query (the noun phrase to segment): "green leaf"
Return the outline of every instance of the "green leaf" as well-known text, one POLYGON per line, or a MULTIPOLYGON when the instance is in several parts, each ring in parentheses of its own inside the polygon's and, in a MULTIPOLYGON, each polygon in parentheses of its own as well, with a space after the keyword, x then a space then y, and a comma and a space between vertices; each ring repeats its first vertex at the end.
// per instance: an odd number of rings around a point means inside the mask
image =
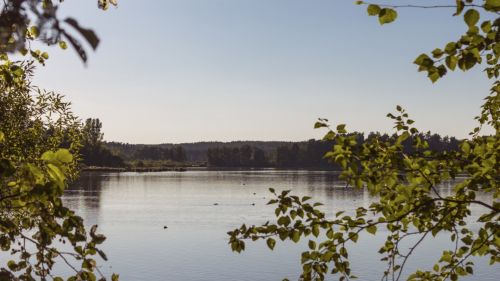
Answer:
POLYGON ((455 70, 456 67, 458 62, 458 58, 456 56, 450 55, 451 56, 447 56, 445 60, 446 66, 451 70, 455 70))
POLYGON ((16 270, 17 268, 17 263, 13 260, 9 260, 7 263, 8 268, 13 271, 18 271, 16 270))
POLYGON ((93 239, 94 243, 98 244, 102 244, 107 238, 103 234, 100 234, 96 235, 93 239))
POLYGON ((322 257, 322 260, 327 262, 331 261, 331 260, 333 257, 335 253, 331 251, 328 251, 324 253, 322 257))
POLYGON ((469 9, 464 15, 464 20, 466 24, 470 27, 475 26, 477 22, 478 22, 480 18, 480 14, 474 9, 469 9))
POLYGON ((443 54, 444 53, 441 49, 437 48, 433 50, 432 53, 434 58, 440 58, 443 54))
POLYGON ((4 142, 3 141, 5 137, 5 134, 4 133, 0 131, 0 142, 4 142))
POLYGON ((466 141, 464 141, 461 146, 462 151, 467 155, 470 153, 471 147, 470 149, 470 144, 466 141))
POLYGON ((345 247, 341 247, 339 251, 339 254, 344 257, 347 258, 348 256, 347 249, 345 247))
POLYGON ((356 243, 358 241, 359 235, 356 233, 350 233, 349 237, 350 237, 352 241, 356 243))
POLYGON ((446 262, 449 263, 452 261, 452 257, 450 253, 448 251, 444 251, 446 252, 443 252, 443 254, 441 258, 441 260, 446 262))
POLYGON ((427 54, 421 54, 415 59, 414 64, 416 64, 420 66, 427 67, 428 67, 432 66, 434 62, 433 61, 427 54))
POLYGON ((394 9, 386 8, 385 8, 381 10, 379 14, 379 21, 381 25, 393 22, 395 20, 396 20, 398 14, 397 13, 394 9))
POLYGON ((314 224, 316 225, 313 225, 312 230, 313 235, 316 237, 318 237, 320 232, 320 228, 318 224, 314 224))
POLYGON ((73 161, 73 157, 71 153, 66 149, 59 149, 59 150, 55 152, 54 157, 56 159, 62 163, 69 163, 73 161))
POLYGON ((312 240, 309 240, 308 245, 311 250, 315 250, 316 248, 316 242, 312 240))
POLYGON ((334 139, 336 135, 335 132, 334 132, 331 130, 329 130, 325 136, 324 135, 323 140, 332 140, 334 139))
POLYGON ((54 152, 50 151, 46 151, 48 152, 43 153, 41 157, 41 160, 43 160, 47 162, 53 162, 55 158, 55 156, 54 152))
POLYGON ((492 26, 490 21, 486 21, 481 24, 481 28, 484 33, 487 33, 491 31, 492 26))
POLYGON ((61 41, 58 42, 59 47, 64 50, 67 49, 67 44, 66 42, 61 40, 61 41))
POLYGON ((500 0, 486 0, 484 5, 486 9, 495 11, 499 11, 500 9, 500 0))
POLYGON ((336 128, 336 129, 339 134, 344 134, 348 132, 345 129, 346 125, 344 124, 339 124, 336 128))
POLYGON ((438 71, 436 70, 432 71, 429 71, 428 76, 430 80, 434 83, 435 82, 441 77, 438 71))
POLYGON ((30 27, 30 32, 32 36, 36 38, 37 37, 38 37, 40 33, 38 27, 34 26, 30 27))
POLYGON ((457 5, 456 11, 453 15, 453 16, 457 16, 457 15, 461 14, 465 6, 464 1, 462 0, 456 0, 456 7, 457 5))
POLYGON ((47 163, 47 170, 49 175, 60 188, 64 187, 65 176, 64 175, 58 167, 54 165, 49 163, 48 165, 47 163))
POLYGON ((326 126, 328 125, 323 122, 316 122, 314 125, 314 127, 315 129, 324 127, 328 127, 326 126))
POLYGON ((367 232, 369 232, 371 234, 375 235, 377 230, 377 227, 374 225, 372 225, 366 228, 367 232))
POLYGON ((451 54, 455 52, 457 48, 457 44, 454 42, 449 42, 445 47, 445 49, 444 49, 447 54, 451 54))
POLYGON ((111 279, 113 281, 119 281, 119 275, 114 273, 113 272, 111 279))
POLYGON ((367 9, 368 15, 373 16, 377 15, 379 14, 381 10, 379 6, 377 5, 372 4, 368 5, 367 9))
POLYGON ((282 216, 284 217, 280 217, 277 222, 280 225, 288 226, 290 223, 290 218, 287 216, 282 216))
POLYGON ((433 266, 433 270, 437 272, 439 271, 439 266, 440 265, 436 264, 433 266))
POLYGON ((276 244, 276 241, 272 238, 268 238, 266 241, 267 245, 269 248, 269 249, 273 250, 276 244))

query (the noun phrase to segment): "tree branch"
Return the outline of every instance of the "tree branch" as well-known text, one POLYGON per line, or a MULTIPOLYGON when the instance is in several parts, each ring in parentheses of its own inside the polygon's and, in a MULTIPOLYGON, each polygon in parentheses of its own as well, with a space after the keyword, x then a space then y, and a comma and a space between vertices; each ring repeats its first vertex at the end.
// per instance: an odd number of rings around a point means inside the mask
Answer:
MULTIPOLYGON (((382 4, 378 4, 366 2, 363 2, 363 4, 371 5, 370 4, 381 6, 379 7, 392 8, 396 9, 399 8, 413 8, 424 9, 445 8, 457 8, 457 5, 416 5, 412 4, 404 5, 398 5, 382 4)), ((464 7, 471 7, 480 8, 484 9, 485 8, 481 5, 475 4, 464 4, 464 7)))

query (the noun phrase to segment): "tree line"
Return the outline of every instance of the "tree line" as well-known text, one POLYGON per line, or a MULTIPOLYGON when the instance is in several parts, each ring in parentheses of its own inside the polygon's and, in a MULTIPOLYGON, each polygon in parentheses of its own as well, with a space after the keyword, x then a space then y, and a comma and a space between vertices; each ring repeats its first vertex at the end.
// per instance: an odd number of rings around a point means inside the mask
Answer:
POLYGON ((176 145, 169 147, 164 147, 157 145, 134 145, 118 143, 107 143, 103 141, 102 124, 99 119, 88 118, 85 123, 82 130, 83 140, 80 152, 82 159, 82 163, 87 166, 110 167, 123 167, 128 165, 132 162, 140 166, 144 166, 144 161, 161 161, 186 162, 186 154, 182 146, 176 145))
MULTIPOLYGON (((228 147, 224 146, 207 149, 207 165, 213 167, 266 167, 289 168, 315 168, 336 169, 340 168, 323 157, 335 145, 335 141, 319 140, 313 139, 303 142, 284 143, 272 150, 266 151, 255 146, 243 145, 240 147, 228 147)), ((454 151, 458 149, 459 140, 454 137, 443 137, 438 134, 433 134, 428 132, 418 134, 419 138, 425 141, 429 144, 429 149, 437 152, 454 151)), ((353 133, 349 135, 354 137, 359 146, 372 139, 377 138, 381 141, 389 141, 393 136, 387 134, 383 134, 371 132, 366 136, 362 133, 353 133)), ((416 137, 411 137, 402 141, 403 151, 409 154, 416 153, 414 146, 416 137)))
POLYGON ((206 153, 207 155, 207 165, 211 166, 222 167, 266 167, 270 166, 269 156, 262 149, 248 145, 242 145, 244 146, 231 148, 226 146, 213 148, 209 148, 206 153))
MULTIPOLYGON (((251 141, 241 141, 224 143, 220 142, 205 142, 181 144, 158 144, 154 145, 121 143, 117 142, 103 142, 102 124, 100 120, 90 118, 85 121, 82 131, 83 138, 81 151, 82 163, 88 166, 109 167, 123 167, 129 165, 135 165, 144 166, 144 162, 156 165, 173 165, 181 163, 196 163, 213 167, 250 167, 263 168, 267 167, 284 168, 309 168, 336 169, 340 168, 323 157, 335 145, 335 141, 321 140, 310 140, 301 142, 251 141)), ((401 142, 404 153, 410 154, 415 153, 414 148, 416 136, 428 143, 430 149, 437 152, 454 151, 458 149, 459 140, 454 137, 442 136, 428 132, 410 137, 401 142)), ((394 135, 371 132, 366 137, 364 133, 355 132, 348 135, 355 137, 358 146, 376 137, 381 142, 388 142, 394 135)))
MULTIPOLYGON (((308 168, 339 169, 323 157, 336 144, 332 141, 312 139, 304 142, 243 141, 223 143, 219 142, 206 142, 182 144, 159 144, 155 145, 135 144, 103 141, 102 124, 99 119, 88 118, 85 123, 82 130, 83 137, 81 151, 82 163, 88 166, 111 167, 122 167, 133 164, 143 166, 145 162, 151 162, 155 165, 182 163, 194 163, 205 164, 210 167, 265 167, 288 168, 308 168)), ((428 143, 430 149, 437 152, 454 151, 458 149, 459 140, 455 138, 427 132, 416 135, 428 143)), ((393 135, 372 132, 367 135, 357 132, 350 134, 360 146, 367 141, 376 138, 383 142, 389 141, 393 135)), ((403 151, 409 154, 414 153, 415 136, 402 141, 403 151)))

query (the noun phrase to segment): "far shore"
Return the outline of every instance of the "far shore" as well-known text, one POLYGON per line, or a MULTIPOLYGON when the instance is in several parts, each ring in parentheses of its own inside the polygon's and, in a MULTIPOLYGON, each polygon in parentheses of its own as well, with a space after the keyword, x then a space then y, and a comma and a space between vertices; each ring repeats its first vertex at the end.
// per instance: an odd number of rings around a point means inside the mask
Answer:
POLYGON ((294 170, 317 171, 336 171, 338 170, 327 169, 324 167, 237 167, 226 167, 204 166, 200 166, 192 165, 194 166, 170 167, 105 167, 91 166, 83 167, 80 171, 87 172, 163 172, 168 171, 177 172, 181 172, 197 170, 218 171, 229 171, 233 170, 237 171, 266 170, 294 170))
POLYGON ((80 170, 90 172, 152 172, 171 171, 182 172, 186 171, 186 167, 104 167, 90 166, 88 167, 84 167, 80 170))

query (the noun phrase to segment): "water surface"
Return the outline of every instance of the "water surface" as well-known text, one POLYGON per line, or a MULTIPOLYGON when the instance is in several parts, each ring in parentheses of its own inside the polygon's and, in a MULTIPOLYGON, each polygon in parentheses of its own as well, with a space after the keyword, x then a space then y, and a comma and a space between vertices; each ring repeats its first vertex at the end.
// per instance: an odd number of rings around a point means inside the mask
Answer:
MULTIPOLYGON (((296 281, 300 271, 300 253, 306 248, 303 243, 278 243, 274 251, 269 251, 263 243, 247 242, 247 250, 241 254, 232 253, 227 243, 227 232, 245 223, 250 224, 260 224, 273 218, 274 208, 266 205, 270 197, 269 186, 278 190, 291 189, 293 193, 301 196, 308 195, 325 204, 322 209, 331 217, 335 212, 342 210, 353 210, 359 206, 367 207, 373 199, 363 190, 345 189, 345 184, 337 179, 337 173, 324 171, 297 171, 257 170, 253 171, 199 171, 144 173, 84 173, 79 181, 67 190, 64 201, 80 215, 84 217, 87 225, 98 224, 100 229, 108 238, 103 247, 110 261, 101 264, 104 273, 117 272, 123 281, 152 280, 181 280, 232 281, 281 280, 286 277, 296 281)), ((350 253, 355 274, 362 280, 380 280, 384 266, 376 252, 384 240, 383 235, 361 237, 359 243, 350 253)), ((444 245, 449 244, 447 236, 422 244, 407 269, 432 266, 444 245)), ((494 277, 498 272, 498 266, 488 266, 478 262, 473 280, 498 280, 494 277)), ((328 280, 338 280, 330 276, 328 280)))

